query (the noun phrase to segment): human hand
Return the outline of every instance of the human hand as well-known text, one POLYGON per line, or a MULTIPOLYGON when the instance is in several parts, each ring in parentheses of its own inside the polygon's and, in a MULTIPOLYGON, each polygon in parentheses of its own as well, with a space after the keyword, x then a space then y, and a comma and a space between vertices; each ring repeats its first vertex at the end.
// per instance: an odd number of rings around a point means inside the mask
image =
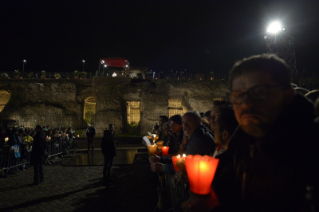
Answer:
POLYGON ((211 187, 211 190, 209 194, 207 195, 199 195, 194 193, 190 191, 190 197, 187 201, 182 203, 181 206, 182 210, 185 212, 198 212, 196 211, 204 212, 208 212, 212 210, 217 206, 220 205, 216 194, 211 187))
POLYGON ((155 163, 160 161, 160 157, 157 155, 153 155, 155 156, 150 156, 149 159, 150 163, 155 163))
POLYGON ((151 168, 153 172, 162 172, 163 170, 163 168, 164 164, 157 162, 153 163, 151 163, 151 168))

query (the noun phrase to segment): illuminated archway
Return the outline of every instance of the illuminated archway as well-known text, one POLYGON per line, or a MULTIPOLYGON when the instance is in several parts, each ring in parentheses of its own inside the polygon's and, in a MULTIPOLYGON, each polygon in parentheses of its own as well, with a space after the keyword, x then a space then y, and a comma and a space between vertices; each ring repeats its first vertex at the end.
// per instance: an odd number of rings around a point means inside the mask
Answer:
POLYGON ((0 90, 0 113, 4 108, 6 104, 7 104, 10 99, 10 94, 9 92, 4 90, 0 90))
POLYGON ((173 116, 174 115, 178 115, 176 114, 182 115, 186 112, 183 108, 182 105, 182 98, 169 98, 168 101, 168 107, 169 117, 173 116))
POLYGON ((88 124, 90 123, 94 123, 95 114, 96 110, 96 101, 95 97, 89 97, 85 100, 84 104, 84 108, 83 117, 84 121, 88 124))

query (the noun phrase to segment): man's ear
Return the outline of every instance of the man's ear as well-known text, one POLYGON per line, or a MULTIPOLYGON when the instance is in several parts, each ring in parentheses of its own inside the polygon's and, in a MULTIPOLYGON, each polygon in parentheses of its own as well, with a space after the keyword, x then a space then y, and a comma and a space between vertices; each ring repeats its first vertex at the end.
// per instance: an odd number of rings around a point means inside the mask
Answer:
POLYGON ((222 134, 222 138, 224 141, 229 139, 230 135, 230 134, 227 130, 223 130, 222 134))

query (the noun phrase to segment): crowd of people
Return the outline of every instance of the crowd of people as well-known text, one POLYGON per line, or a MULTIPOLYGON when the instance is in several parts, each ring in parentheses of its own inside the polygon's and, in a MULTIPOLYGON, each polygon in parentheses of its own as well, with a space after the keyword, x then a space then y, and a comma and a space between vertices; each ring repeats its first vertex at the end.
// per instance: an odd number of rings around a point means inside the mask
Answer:
MULTIPOLYGON (((0 126, 0 169, 6 168, 8 173, 15 173, 21 170, 28 168, 30 164, 35 167, 35 174, 41 175, 42 171, 42 164, 50 164, 50 156, 54 155, 58 155, 62 153, 69 153, 69 151, 75 149, 77 145, 76 142, 75 131, 71 128, 66 129, 65 127, 53 128, 49 126, 40 126, 38 125, 34 128, 9 128, 5 129, 0 126)), ((43 179, 41 180, 35 180, 35 184, 39 184, 43 179)))
MULTIPOLYGON (((174 205, 175 211, 318 211, 319 197, 318 185, 319 181, 319 120, 318 116, 319 90, 303 93, 291 83, 291 70, 286 63, 275 55, 258 55, 238 61, 230 71, 230 93, 226 101, 214 101, 212 109, 201 115, 198 111, 186 112, 183 116, 175 115, 171 117, 161 116, 158 125, 154 125, 155 141, 164 141, 164 146, 169 146, 169 156, 161 156, 160 153, 150 156, 151 169, 160 174, 175 175, 175 184, 188 184, 188 172, 175 170, 171 157, 178 154, 195 155, 208 155, 219 159, 219 163, 208 195, 199 195, 190 191, 188 200, 174 205)), ((155 211, 166 211, 165 204, 160 199, 155 211)))

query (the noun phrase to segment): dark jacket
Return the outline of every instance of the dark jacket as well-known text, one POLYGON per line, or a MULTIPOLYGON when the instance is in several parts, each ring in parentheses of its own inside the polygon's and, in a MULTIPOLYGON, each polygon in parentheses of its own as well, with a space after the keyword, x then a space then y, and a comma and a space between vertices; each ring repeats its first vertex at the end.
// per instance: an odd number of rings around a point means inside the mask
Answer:
POLYGON ((104 156, 108 158, 112 158, 116 156, 116 151, 114 141, 114 132, 112 133, 111 131, 107 130, 105 130, 104 133, 104 135, 101 142, 101 149, 104 156))
POLYGON ((184 148, 186 155, 190 154, 195 155, 195 154, 204 155, 208 155, 213 151, 214 151, 216 145, 213 138, 212 134, 208 128, 202 124, 201 124, 190 137, 187 142, 184 148))
POLYGON ((292 103, 280 116, 271 129, 263 139, 256 139, 249 136, 240 130, 233 142, 241 143, 229 157, 221 157, 219 167, 216 173, 217 179, 214 179, 213 186, 217 187, 216 192, 221 204, 224 202, 233 203, 232 207, 238 211, 242 210, 247 211, 305 211, 304 208, 309 208, 309 202, 305 199, 306 193, 306 186, 314 186, 313 201, 318 204, 318 191, 319 169, 319 150, 318 146, 319 140, 319 125, 314 122, 313 105, 300 95, 296 95, 292 103), (225 179, 223 183, 219 179, 225 179), (226 195, 231 193, 236 195, 226 195))
POLYGON ((169 134, 168 139, 167 146, 169 146, 169 154, 177 154, 183 141, 183 131, 182 129, 179 135, 178 135, 171 133, 169 134))
POLYGON ((32 148, 30 156, 30 160, 31 164, 39 164, 43 162, 45 154, 45 145, 46 147, 45 137, 42 132, 38 132, 34 137, 32 148))
POLYGON ((87 138, 94 138, 95 134, 96 134, 95 129, 95 128, 91 126, 92 127, 88 127, 86 131, 86 134, 87 138))

